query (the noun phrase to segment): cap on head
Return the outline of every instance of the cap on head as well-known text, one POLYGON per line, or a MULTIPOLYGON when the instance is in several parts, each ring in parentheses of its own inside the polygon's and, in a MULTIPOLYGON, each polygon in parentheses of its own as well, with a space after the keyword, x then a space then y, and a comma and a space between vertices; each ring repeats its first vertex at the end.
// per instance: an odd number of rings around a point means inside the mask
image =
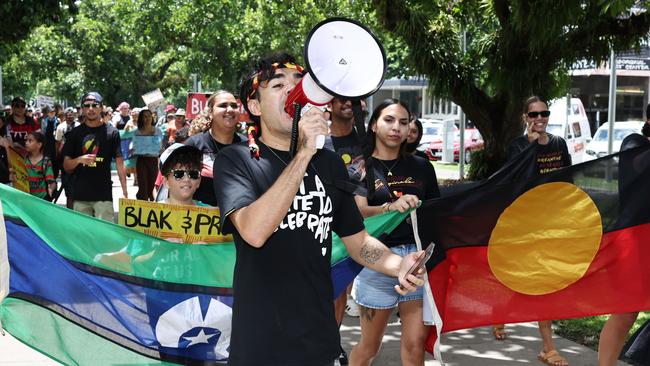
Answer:
POLYGON ((26 102, 23 97, 17 96, 13 98, 11 102, 11 106, 15 106, 22 103, 22 104, 26 104, 26 102))
POLYGON ((121 102, 123 103, 120 103, 117 109, 119 110, 124 109, 130 109, 130 105, 126 102, 121 102))
POLYGON ((176 111, 176 107, 172 104, 168 104, 165 109, 165 113, 168 114, 172 113, 176 111))
POLYGON ((89 92, 85 94, 84 94, 81 99, 81 104, 88 100, 93 100, 98 103, 101 104, 102 104, 103 100, 102 96, 99 93, 95 92, 89 92))
POLYGON ((186 114, 184 109, 180 108, 176 110, 175 115, 178 116, 185 116, 185 114, 186 114))
POLYGON ((165 172, 166 164, 173 155, 179 152, 188 151, 197 153, 198 159, 201 160, 200 156, 202 155, 202 151, 193 146, 186 145, 179 143, 174 143, 164 150, 160 156, 159 161, 159 167, 161 172, 165 172))
POLYGON ((77 113, 77 110, 73 107, 68 107, 65 109, 65 113, 77 113))

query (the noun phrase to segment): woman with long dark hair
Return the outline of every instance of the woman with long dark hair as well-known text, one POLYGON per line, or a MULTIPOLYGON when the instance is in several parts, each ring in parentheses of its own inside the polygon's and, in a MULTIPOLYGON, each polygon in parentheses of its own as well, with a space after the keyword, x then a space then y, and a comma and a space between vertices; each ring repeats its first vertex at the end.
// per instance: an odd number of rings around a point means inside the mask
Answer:
POLYGON ((413 117, 409 125, 409 131, 407 137, 406 151, 411 154, 422 157, 427 160, 429 160, 427 155, 423 152, 417 149, 420 144, 423 134, 423 126, 420 120, 413 117))
MULTIPOLYGON (((157 153, 149 152, 138 152, 137 147, 134 154, 137 158, 136 163, 136 177, 138 184, 138 191, 136 195, 137 199, 142 200, 155 201, 153 194, 154 185, 158 171, 158 162, 159 150, 157 153)), ((134 136, 155 136, 162 140, 162 133, 154 124, 154 119, 151 111, 147 109, 142 109, 138 115, 137 120, 137 129, 134 133, 134 136)))
MULTIPOLYGON (((439 197, 439 192, 435 172, 431 164, 426 160, 408 153, 406 147, 410 121, 408 107, 397 99, 387 99, 376 107, 368 125, 364 154, 366 171, 365 182, 368 188, 368 197, 355 196, 356 202, 363 216, 367 217, 395 210, 403 212, 416 207, 421 200, 439 197)), ((369 365, 380 349, 382 339, 389 319, 394 308, 398 308, 402 325, 401 356, 403 365, 424 365, 424 345, 428 331, 422 320, 422 289, 404 296, 398 294, 395 290, 396 280, 383 274, 364 268, 354 281, 352 294, 360 309, 361 338, 350 354, 350 365, 369 365)), ((417 250, 410 220, 406 219, 383 242, 396 254, 404 256, 417 250)))

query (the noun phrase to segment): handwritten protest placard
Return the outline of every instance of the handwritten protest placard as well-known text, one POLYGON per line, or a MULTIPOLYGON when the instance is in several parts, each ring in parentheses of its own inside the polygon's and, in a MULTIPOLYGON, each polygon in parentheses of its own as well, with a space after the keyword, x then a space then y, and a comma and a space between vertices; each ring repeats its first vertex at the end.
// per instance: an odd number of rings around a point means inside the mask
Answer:
POLYGON ((12 183, 13 187, 21 191, 29 193, 30 191, 29 182, 25 162, 23 156, 17 151, 12 147, 7 148, 7 154, 9 166, 13 171, 13 178, 12 183))
POLYGON ((119 214, 118 221, 119 225, 125 226, 149 235, 165 239, 179 239, 184 243, 216 243, 233 242, 232 235, 221 235, 220 212, 218 208, 210 207, 176 205, 137 200, 119 199, 119 214))
POLYGON ((157 156, 161 153, 161 148, 162 136, 158 135, 149 136, 135 135, 132 137, 134 151, 134 155, 144 155, 157 156))
POLYGON ((146 105, 149 110, 156 113, 159 109, 163 109, 166 104, 165 99, 160 89, 156 89, 141 96, 146 105))

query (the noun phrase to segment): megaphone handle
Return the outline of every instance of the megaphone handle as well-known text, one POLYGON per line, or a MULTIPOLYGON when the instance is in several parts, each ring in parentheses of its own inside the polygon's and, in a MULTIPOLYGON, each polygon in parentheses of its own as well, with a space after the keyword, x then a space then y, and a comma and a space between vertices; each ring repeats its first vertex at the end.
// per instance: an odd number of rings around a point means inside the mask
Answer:
POLYGON ((289 159, 292 159, 295 155, 297 151, 298 133, 299 133, 298 128, 298 123, 300 119, 301 115, 301 111, 302 107, 299 103, 293 103, 294 111, 293 119, 292 124, 292 129, 289 154, 289 159))
POLYGON ((358 139, 363 143, 365 141, 366 133, 363 112, 360 100, 351 100, 352 108, 355 121, 355 125, 358 139))

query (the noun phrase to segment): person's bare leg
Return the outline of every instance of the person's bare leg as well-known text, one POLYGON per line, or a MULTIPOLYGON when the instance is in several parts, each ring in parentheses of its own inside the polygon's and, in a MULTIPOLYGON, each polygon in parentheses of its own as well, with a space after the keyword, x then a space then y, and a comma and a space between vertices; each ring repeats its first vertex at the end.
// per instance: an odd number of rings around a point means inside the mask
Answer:
MULTIPOLYGON (((556 350, 553 340, 552 335, 552 321, 548 320, 549 321, 539 321, 538 324, 543 343, 543 353, 546 354, 551 351, 556 350)), ((558 361, 552 364, 555 366, 566 366, 569 364, 565 361, 558 361)))
POLYGON ((360 314, 361 334, 360 340, 353 348, 349 355, 349 366, 368 366, 379 352, 387 324, 393 309, 385 309, 379 310, 367 308, 359 305, 360 314))
POLYGON ((637 318, 638 312, 628 313, 612 314, 606 322, 600 334, 600 339, 598 347, 598 366, 611 366, 615 365, 619 357, 625 342, 625 338, 637 318))
POLYGON ((428 333, 428 327, 423 323, 422 312, 422 300, 400 302, 398 308, 402 325, 401 327, 402 333, 400 346, 402 365, 407 366, 424 366, 424 347, 428 333))

